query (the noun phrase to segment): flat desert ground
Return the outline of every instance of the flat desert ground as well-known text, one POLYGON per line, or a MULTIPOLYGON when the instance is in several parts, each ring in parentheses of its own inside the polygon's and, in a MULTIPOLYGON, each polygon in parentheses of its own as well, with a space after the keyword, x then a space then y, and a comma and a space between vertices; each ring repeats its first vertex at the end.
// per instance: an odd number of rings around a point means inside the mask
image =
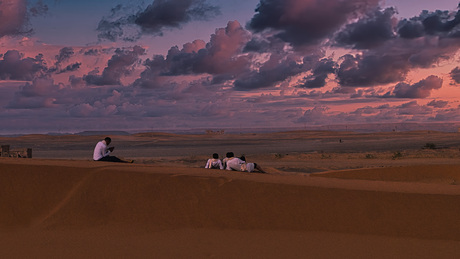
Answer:
POLYGON ((374 133, 296 131, 273 133, 207 135, 180 135, 161 133, 145 133, 126 136, 110 136, 115 150, 113 155, 136 160, 132 165, 90 161, 95 143, 106 136, 60 136, 30 135, 12 138, 0 138, 0 145, 10 144, 11 149, 33 148, 33 158, 0 158, 0 252, 3 258, 460 258, 460 133, 426 131, 374 133), (214 152, 223 156, 229 151, 245 156, 248 162, 257 162, 268 174, 203 169, 206 161, 214 152))

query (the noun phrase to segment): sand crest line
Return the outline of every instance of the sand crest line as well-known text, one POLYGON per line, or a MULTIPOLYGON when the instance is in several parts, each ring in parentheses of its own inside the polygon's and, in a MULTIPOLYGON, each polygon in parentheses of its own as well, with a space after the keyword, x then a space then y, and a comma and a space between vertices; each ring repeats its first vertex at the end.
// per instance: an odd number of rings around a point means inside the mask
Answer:
POLYGON ((106 170, 106 168, 101 168, 93 170, 92 171, 88 173, 69 190, 66 194, 53 208, 48 211, 48 213, 42 216, 37 218, 32 222, 31 227, 34 228, 38 228, 54 215, 58 213, 72 198, 82 187, 86 183, 96 174, 99 172, 102 172, 106 170))

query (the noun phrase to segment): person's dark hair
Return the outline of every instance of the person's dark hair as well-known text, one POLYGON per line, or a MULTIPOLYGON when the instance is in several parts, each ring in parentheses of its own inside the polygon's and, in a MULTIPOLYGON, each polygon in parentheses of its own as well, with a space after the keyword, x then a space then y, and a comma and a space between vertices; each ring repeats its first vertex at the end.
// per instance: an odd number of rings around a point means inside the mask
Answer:
POLYGON ((227 152, 226 156, 227 158, 234 157, 234 153, 232 152, 227 152))
POLYGON ((243 161, 246 161, 246 159, 244 155, 239 158, 243 161))
POLYGON ((104 140, 107 142, 105 143, 110 143, 111 142, 111 138, 110 137, 106 137, 104 140))
POLYGON ((214 153, 213 156, 214 159, 218 159, 219 157, 220 156, 216 153, 214 153))

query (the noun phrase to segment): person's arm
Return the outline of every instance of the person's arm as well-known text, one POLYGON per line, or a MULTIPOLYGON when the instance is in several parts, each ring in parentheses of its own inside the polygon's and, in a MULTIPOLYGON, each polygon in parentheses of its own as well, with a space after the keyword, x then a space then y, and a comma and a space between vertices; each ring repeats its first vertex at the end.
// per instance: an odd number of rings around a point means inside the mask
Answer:
POLYGON ((106 145, 103 145, 101 148, 101 153, 102 157, 104 157, 108 156, 111 152, 112 150, 113 152, 113 147, 108 148, 106 145))
POLYGON ((211 166, 211 160, 209 159, 208 158, 205 168, 209 169, 211 166))

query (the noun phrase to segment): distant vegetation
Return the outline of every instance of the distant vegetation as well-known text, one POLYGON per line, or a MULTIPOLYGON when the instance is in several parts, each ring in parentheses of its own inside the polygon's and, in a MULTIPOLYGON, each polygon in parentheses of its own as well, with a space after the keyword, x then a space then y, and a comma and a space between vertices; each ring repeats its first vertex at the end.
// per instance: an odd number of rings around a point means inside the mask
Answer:
POLYGON ((374 159, 377 157, 375 155, 371 154, 366 154, 365 158, 368 159, 374 159))
POLYGON ((393 154, 392 159, 394 160, 402 157, 403 156, 401 152, 397 151, 394 153, 393 154))
POLYGON ((436 149, 436 145, 433 143, 426 143, 424 147, 422 148, 425 149, 436 149))

